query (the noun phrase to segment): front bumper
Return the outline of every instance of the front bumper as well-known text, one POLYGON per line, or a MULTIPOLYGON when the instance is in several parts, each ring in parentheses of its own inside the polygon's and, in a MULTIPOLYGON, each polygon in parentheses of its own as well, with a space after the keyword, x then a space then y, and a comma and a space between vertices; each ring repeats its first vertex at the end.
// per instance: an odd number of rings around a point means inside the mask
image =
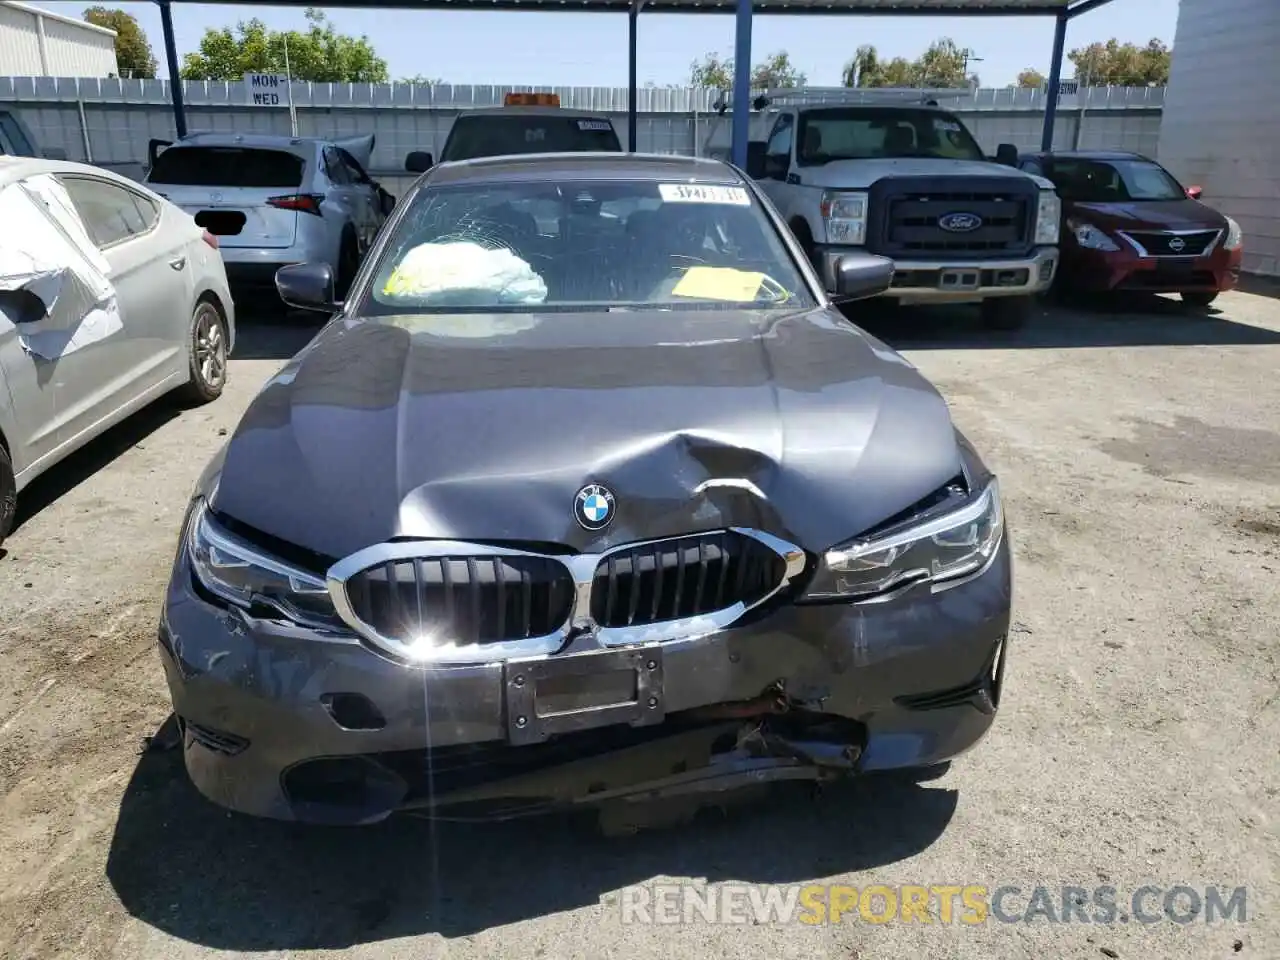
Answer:
POLYGON ((783 606, 718 633, 631 650, 642 661, 660 661, 663 722, 647 726, 615 725, 565 734, 540 743, 513 745, 512 687, 527 667, 499 663, 425 668, 398 664, 352 639, 330 638, 212 605, 193 585, 184 550, 179 552, 161 615, 159 645, 191 779, 204 796, 225 807, 258 816, 326 823, 367 823, 405 808, 428 808, 436 815, 498 816, 677 794, 698 794, 777 779, 813 779, 942 763, 970 748, 987 733, 999 703, 1010 615, 1011 570, 1007 539, 984 573, 942 591, 923 585, 877 603, 783 606), (781 715, 762 702, 789 707, 781 715))
MULTIPOLYGON (((970 302, 997 297, 1034 295, 1047 290, 1053 282, 1058 262, 1058 247, 1039 247, 1029 257, 985 260, 895 260, 895 273, 892 286, 884 295, 905 304, 970 302)), ((817 247, 817 257, 825 290, 835 293, 836 265, 841 257, 862 248, 837 247, 821 245, 817 247)))
POLYGON ((1099 293, 1126 291, 1157 293, 1202 292, 1220 292, 1234 289, 1238 282, 1242 264, 1242 250, 1229 251, 1217 245, 1207 256, 1196 257, 1142 256, 1123 243, 1119 251, 1099 251, 1075 247, 1065 248, 1059 279, 1059 285, 1078 292, 1099 293))

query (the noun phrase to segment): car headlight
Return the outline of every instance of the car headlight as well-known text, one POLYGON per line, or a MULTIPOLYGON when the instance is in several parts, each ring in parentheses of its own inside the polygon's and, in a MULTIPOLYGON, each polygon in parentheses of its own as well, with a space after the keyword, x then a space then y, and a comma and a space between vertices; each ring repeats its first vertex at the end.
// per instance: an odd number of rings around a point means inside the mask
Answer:
POLYGON ((1234 251, 1240 249, 1243 243, 1243 238, 1241 229, 1238 223, 1232 217, 1227 217, 1228 230, 1226 238, 1224 242, 1224 248, 1229 251, 1234 251))
POLYGON ((830 549, 824 554, 804 599, 858 601, 884 595, 902 587, 925 582, 940 584, 979 572, 989 564, 997 552, 1003 535, 1004 519, 997 479, 992 478, 977 496, 968 499, 960 506, 923 521, 911 521, 869 538, 856 540, 830 549))
POLYGON ((1056 192, 1049 190, 1042 190, 1039 195, 1034 242, 1038 244, 1057 244, 1059 240, 1062 215, 1061 201, 1056 192))
POLYGON ((1091 224, 1073 220, 1068 220, 1067 225, 1074 236, 1077 243, 1081 248, 1095 250, 1112 252, 1120 250, 1119 245, 1100 229, 1091 224))
POLYGON ((343 629, 332 604, 324 578, 302 570, 264 552, 221 527, 212 517, 206 501, 200 500, 188 522, 185 544, 194 575, 206 590, 233 605, 260 616, 280 616, 303 625, 332 629, 343 629))
POLYGON ((827 242, 837 244, 860 245, 865 243, 868 194, 859 192, 823 192, 820 208, 826 231, 827 242))

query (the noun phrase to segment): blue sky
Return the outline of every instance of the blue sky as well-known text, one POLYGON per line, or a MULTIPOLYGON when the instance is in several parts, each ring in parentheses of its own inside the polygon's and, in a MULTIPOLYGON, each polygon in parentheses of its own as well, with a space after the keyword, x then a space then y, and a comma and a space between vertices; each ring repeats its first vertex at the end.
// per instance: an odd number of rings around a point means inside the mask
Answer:
MULTIPOLYGON (((393 79, 420 74, 454 83, 625 86, 627 79, 627 21, 623 14, 448 12, 330 9, 325 12, 342 32, 368 35, 380 56, 387 60, 393 79)), ((1005 86, 1026 66, 1047 72, 1053 29, 1050 18, 983 18, 758 16, 753 31, 753 60, 785 48, 813 85, 839 85, 842 67, 859 44, 874 44, 883 56, 916 57, 937 37, 949 36, 984 59, 973 66, 986 86, 1005 86)), ((731 55, 734 35, 732 16, 642 14, 639 23, 639 81, 661 84, 687 82, 690 62, 710 51, 731 55)), ((1172 45, 1178 0, 1115 0, 1112 4, 1075 19, 1068 29, 1067 50, 1113 37, 1142 44, 1155 36, 1172 45)), ((195 50, 205 29, 257 16, 276 29, 302 28, 304 21, 302 8, 174 3, 174 16, 179 54, 195 50)), ((161 76, 167 76, 158 8, 151 2, 106 3, 133 12, 148 34, 160 64, 161 76)), ((89 3, 36 2, 39 6, 77 17, 89 3)))

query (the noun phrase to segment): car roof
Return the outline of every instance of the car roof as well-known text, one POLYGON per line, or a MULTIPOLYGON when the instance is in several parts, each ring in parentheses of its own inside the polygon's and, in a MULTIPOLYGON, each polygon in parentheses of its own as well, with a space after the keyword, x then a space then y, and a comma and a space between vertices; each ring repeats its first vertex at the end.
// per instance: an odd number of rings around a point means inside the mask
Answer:
POLYGON ((727 185, 744 185, 744 177, 724 161, 678 155, 611 152, 602 152, 540 153, 478 158, 441 163, 424 175, 431 185, 508 181, 579 179, 603 179, 682 182, 727 185))
POLYGON ((557 116, 572 119, 581 119, 586 118, 608 120, 607 114, 592 111, 550 106, 535 105, 533 106, 521 106, 476 108, 459 113, 457 119, 473 117, 514 116, 557 116))
POLYGON ((72 161, 0 155, 0 184, 5 184, 43 174, 80 174, 96 176, 116 182, 147 194, 152 193, 145 186, 130 178, 99 166, 72 161))
POLYGON ((1034 152, 1023 156, 1050 159, 1056 158, 1091 160, 1149 160, 1146 156, 1135 152, 1095 150, 1096 151, 1072 151, 1034 152))
POLYGON ((271 134, 245 134, 207 131, 193 133, 174 141, 171 147, 194 146, 236 146, 286 149, 292 147, 300 147, 330 144, 335 142, 329 139, 310 137, 295 137, 271 134))

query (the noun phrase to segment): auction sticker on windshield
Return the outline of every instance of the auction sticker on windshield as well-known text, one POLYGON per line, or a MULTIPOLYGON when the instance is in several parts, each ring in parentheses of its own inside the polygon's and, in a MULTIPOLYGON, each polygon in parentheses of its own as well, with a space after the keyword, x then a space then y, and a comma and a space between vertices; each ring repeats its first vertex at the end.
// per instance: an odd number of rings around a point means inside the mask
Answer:
POLYGON ((577 120, 578 129, 582 131, 610 131, 612 127, 610 122, 606 120, 588 120, 577 120))
POLYGON ((733 186, 686 184, 660 184, 659 189, 662 200, 667 203, 702 203, 750 206, 750 198, 745 188, 733 186))

